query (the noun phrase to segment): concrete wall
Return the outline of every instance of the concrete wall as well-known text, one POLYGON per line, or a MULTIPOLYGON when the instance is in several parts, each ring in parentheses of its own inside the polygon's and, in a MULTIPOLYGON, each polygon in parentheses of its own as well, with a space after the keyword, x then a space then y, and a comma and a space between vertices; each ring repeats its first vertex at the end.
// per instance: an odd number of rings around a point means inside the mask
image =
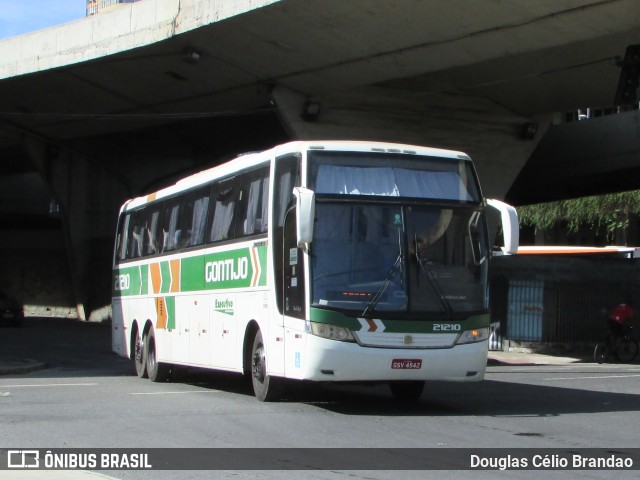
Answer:
POLYGON ((66 248, 61 227, 57 229, 42 229, 14 230, 5 232, 0 239, 0 263, 2 267, 2 275, 0 279, 0 289, 24 305, 25 316, 49 316, 77 318, 77 312, 73 297, 73 292, 70 287, 71 277, 68 264, 66 248))
POLYGON ((288 140, 275 113, 243 118, 224 118, 155 127, 119 135, 109 135, 76 141, 67 148, 53 148, 35 137, 24 137, 24 147, 43 181, 60 206, 59 229, 48 231, 42 236, 23 231, 14 231, 11 243, 6 243, 7 266, 0 278, 0 283, 6 282, 8 291, 26 305, 30 314, 68 316, 97 321, 106 320, 110 315, 113 244, 118 212, 122 204, 129 198, 150 193, 187 175, 210 167, 244 152, 265 149, 288 140))

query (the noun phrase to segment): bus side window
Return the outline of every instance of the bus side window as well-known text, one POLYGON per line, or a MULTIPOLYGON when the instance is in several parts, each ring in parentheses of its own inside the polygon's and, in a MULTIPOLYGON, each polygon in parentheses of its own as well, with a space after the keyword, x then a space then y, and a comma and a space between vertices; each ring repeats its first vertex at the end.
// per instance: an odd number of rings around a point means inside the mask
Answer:
POLYGON ((176 249, 180 249, 189 246, 191 241, 191 226, 193 211, 193 197, 190 195, 182 197, 182 201, 179 210, 177 226, 174 234, 175 246, 176 249))
POLYGON ((268 189, 269 167, 264 167, 252 172, 242 174, 241 181, 243 196, 240 206, 240 212, 238 226, 239 230, 237 236, 244 236, 257 234, 266 232, 268 227, 268 189))
POLYGON ((125 260, 127 257, 127 249, 129 241, 128 232, 131 215, 132 214, 128 213, 124 217, 120 226, 117 239, 118 243, 116 256, 118 260, 125 260))
POLYGON ((142 256, 144 248, 145 228, 145 214, 144 210, 139 210, 132 213, 130 224, 129 238, 130 240, 130 246, 128 251, 127 258, 138 258, 142 256))
POLYGON ((212 193, 213 213, 207 241, 212 242, 226 240, 233 237, 237 193, 234 187, 234 178, 215 185, 212 193))
POLYGON ((184 247, 188 247, 201 245, 204 241, 210 195, 210 187, 206 187, 190 194, 182 208, 180 222, 183 235, 182 242, 184 247))
POLYGON ((162 226, 162 252, 174 251, 177 248, 176 243, 176 237, 180 237, 180 233, 177 230, 178 214, 180 209, 180 205, 174 201, 170 204, 166 205, 164 210, 162 226))
POLYGON ((151 212, 150 217, 146 226, 145 244, 144 247, 145 248, 144 255, 154 255, 159 253, 158 231, 158 227, 160 214, 160 206, 157 206, 154 211, 151 212))

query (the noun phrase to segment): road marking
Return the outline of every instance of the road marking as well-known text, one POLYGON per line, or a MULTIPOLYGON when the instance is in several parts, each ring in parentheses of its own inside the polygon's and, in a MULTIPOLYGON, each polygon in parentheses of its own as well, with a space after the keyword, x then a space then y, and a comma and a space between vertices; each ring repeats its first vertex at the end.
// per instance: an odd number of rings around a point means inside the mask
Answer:
POLYGON ((640 374, 636 375, 608 375, 596 376, 574 377, 550 378, 542 379, 545 381, 558 381, 571 380, 594 379, 602 379, 619 378, 623 378, 640 377, 640 374))
POLYGON ((58 384, 24 384, 4 385, 0 385, 0 388, 29 388, 50 387, 68 387, 73 386, 71 387, 78 386, 97 386, 99 383, 60 383, 58 384))
POLYGON ((10 392, 0 392, 0 397, 6 397, 10 396, 10 392))
POLYGON ((218 391, 162 391, 160 392, 131 392, 128 394, 133 395, 155 395, 176 394, 184 394, 195 393, 206 394, 221 393, 218 391))

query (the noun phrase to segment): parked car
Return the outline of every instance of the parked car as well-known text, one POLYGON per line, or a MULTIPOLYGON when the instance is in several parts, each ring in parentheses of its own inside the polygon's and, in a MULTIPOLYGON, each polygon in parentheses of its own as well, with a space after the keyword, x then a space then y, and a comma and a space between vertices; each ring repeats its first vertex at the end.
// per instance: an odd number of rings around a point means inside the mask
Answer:
POLYGON ((0 323, 7 323, 13 326, 20 326, 24 317, 23 308, 21 304, 14 299, 6 295, 4 292, 0 291, 0 323))

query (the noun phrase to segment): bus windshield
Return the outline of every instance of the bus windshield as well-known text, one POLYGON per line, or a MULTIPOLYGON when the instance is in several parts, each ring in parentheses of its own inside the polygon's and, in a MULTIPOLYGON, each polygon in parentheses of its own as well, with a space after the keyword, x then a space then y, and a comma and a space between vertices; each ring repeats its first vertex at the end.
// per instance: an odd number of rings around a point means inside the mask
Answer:
POLYGON ((349 195, 363 195, 383 197, 398 197, 480 203, 480 195, 471 161, 463 159, 380 153, 321 151, 309 152, 311 169, 310 188, 318 194, 349 195))
POLYGON ((313 306, 342 310, 367 318, 401 313, 408 318, 427 313, 450 319, 466 317, 473 312, 484 312, 487 308, 487 271, 488 257, 487 238, 482 211, 476 206, 441 206, 414 204, 382 204, 375 202, 343 202, 317 197, 315 231, 311 254, 312 292, 313 306))

